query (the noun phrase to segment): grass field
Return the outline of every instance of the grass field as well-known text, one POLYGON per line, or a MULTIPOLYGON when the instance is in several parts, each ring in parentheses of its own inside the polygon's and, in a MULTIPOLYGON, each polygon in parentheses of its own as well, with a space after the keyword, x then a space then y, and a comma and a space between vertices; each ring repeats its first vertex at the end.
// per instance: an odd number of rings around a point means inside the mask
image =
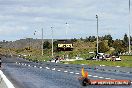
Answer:
POLYGON ((69 62, 65 62, 63 63, 76 64, 80 64, 93 65, 102 65, 111 66, 115 66, 128 67, 132 67, 132 56, 121 56, 122 61, 101 61, 87 60, 77 61, 69 62))

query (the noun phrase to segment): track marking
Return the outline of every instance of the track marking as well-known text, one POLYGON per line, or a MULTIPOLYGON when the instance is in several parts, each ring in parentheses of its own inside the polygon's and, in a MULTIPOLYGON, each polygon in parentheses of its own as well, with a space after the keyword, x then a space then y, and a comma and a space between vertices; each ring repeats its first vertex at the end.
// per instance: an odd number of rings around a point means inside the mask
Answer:
POLYGON ((51 69, 54 70, 55 70, 55 68, 51 69))
POLYGON ((38 67, 41 68, 43 67, 38 67))
POLYGON ((62 70, 58 70, 56 71, 60 71, 62 70))
POLYGON ((104 66, 106 65, 101 65, 104 66))
POLYGON ((93 75, 89 75, 87 76, 91 76, 93 75))
POLYGON ((48 67, 46 67, 46 69, 51 69, 48 67))
POLYGON ((131 72, 126 72, 129 73, 131 72))
POLYGON ((110 78, 104 78, 107 79, 112 79, 110 78))
POLYGON ((34 67, 36 67, 35 65, 34 67))
POLYGON ((75 72, 70 72, 72 74, 75 72))
POLYGON ((98 77, 102 79, 103 78, 105 77, 98 77))
POLYGON ((69 71, 64 71, 66 73, 69 71))
POLYGON ((79 73, 74 73, 77 74, 81 74, 79 73))
POLYGON ((28 65, 29 67, 31 66, 29 65, 28 65))
POLYGON ((117 66, 115 67, 119 67, 121 66, 117 66))
POLYGON ((99 77, 97 76, 92 76, 95 77, 99 77))

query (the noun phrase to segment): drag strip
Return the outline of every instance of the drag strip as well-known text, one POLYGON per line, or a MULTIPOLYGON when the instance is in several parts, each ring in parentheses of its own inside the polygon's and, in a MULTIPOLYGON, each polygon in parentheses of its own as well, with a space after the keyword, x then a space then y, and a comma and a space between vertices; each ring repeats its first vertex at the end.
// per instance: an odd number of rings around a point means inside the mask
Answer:
MULTIPOLYGON (((10 81, 14 84, 16 88, 83 88, 79 83, 77 78, 81 76, 81 67, 83 66, 72 65, 68 65, 52 63, 41 62, 37 63, 25 60, 21 58, 3 58, 4 64, 3 62, 2 69, 2 70, 10 81), (9 62, 10 60, 10 63, 6 63, 9 62)), ((88 70, 89 74, 89 78, 92 79, 109 79, 111 80, 124 78, 127 79, 131 79, 132 77, 132 75, 127 73, 120 73, 119 77, 118 75, 117 77, 116 72, 110 73, 112 72, 105 72, 100 70, 94 69, 94 67, 85 66, 85 69, 88 70), (121 75, 125 74, 124 75, 124 76, 121 75), (93 69, 88 69, 91 68, 93 69), (126 74, 126 78, 125 76, 126 74)), ((90 86, 89 86, 85 88, 87 88, 91 87, 92 88, 113 88, 113 86, 90 86)), ((131 88, 132 86, 114 86, 116 88, 131 88)))

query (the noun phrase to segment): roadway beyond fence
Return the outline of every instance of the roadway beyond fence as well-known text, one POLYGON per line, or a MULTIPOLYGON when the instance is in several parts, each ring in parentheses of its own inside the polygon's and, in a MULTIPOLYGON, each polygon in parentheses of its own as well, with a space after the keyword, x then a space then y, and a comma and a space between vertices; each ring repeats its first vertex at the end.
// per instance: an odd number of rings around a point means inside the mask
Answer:
POLYGON ((15 88, 13 85, 7 78, 0 69, 0 88, 15 88))

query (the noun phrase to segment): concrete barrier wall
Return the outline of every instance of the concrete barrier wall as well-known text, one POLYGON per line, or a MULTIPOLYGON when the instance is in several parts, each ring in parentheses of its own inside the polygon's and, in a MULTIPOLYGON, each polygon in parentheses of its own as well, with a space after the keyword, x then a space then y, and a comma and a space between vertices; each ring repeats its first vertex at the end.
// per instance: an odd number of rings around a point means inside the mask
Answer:
POLYGON ((0 88, 15 88, 13 85, 7 78, 0 69, 0 88))

